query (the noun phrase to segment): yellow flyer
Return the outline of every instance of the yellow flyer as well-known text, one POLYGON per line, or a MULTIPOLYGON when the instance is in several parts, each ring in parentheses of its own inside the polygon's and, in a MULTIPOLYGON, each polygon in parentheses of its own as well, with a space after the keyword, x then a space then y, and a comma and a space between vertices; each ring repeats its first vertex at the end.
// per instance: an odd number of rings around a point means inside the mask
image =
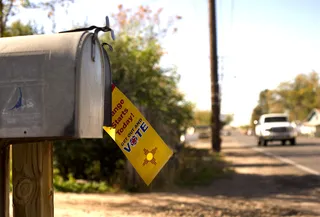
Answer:
POLYGON ((112 88, 112 127, 102 127, 113 139, 117 144, 147 185, 149 185, 173 154, 172 150, 167 146, 150 124, 133 104, 118 88, 113 85, 112 88))

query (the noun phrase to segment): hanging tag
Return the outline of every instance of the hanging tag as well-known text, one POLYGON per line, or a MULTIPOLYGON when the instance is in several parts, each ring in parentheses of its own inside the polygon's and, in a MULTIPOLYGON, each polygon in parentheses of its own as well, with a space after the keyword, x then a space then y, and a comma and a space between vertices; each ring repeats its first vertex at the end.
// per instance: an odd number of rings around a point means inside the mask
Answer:
POLYGON ((114 140, 131 163, 137 172, 148 186, 156 176, 171 157, 173 154, 172 150, 168 147, 146 119, 133 104, 118 88, 113 85, 112 88, 112 127, 102 127, 114 140))

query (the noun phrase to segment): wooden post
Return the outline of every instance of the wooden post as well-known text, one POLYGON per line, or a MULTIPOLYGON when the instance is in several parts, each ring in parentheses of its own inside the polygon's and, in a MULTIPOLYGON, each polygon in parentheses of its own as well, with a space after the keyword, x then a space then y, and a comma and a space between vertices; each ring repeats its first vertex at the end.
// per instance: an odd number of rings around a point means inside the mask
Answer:
POLYGON ((220 95, 218 75, 217 51, 217 47, 216 26, 216 0, 208 0, 209 12, 209 18, 210 40, 210 54, 211 76, 211 130, 212 134, 211 139, 212 147, 213 151, 217 152, 221 152, 221 148, 220 125, 220 95))
POLYGON ((52 142, 39 142, 37 143, 15 144, 12 148, 12 161, 13 159, 12 168, 13 192, 13 217, 53 217, 53 179, 52 146, 52 142))
POLYGON ((9 217, 9 189, 10 175, 9 164, 10 160, 9 155, 9 146, 6 145, 8 144, 0 144, 0 217, 9 217))

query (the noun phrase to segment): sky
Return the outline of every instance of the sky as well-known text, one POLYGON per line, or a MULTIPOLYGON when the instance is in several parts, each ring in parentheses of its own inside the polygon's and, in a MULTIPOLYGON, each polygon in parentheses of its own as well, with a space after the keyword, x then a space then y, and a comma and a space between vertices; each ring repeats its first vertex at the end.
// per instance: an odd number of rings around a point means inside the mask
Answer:
MULTIPOLYGON (((234 120, 233 125, 237 126, 249 123, 252 110, 256 106, 259 94, 264 89, 275 89, 280 82, 292 80, 298 73, 308 73, 314 70, 320 73, 320 13, 320 1, 315 0, 216 0, 218 49, 221 92, 221 114, 234 114, 234 120)), ((147 5, 153 9, 164 8, 161 19, 165 20, 170 16, 179 15, 183 17, 177 24, 178 32, 165 38, 163 45, 167 52, 161 63, 164 66, 176 66, 181 77, 179 88, 185 95, 187 99, 195 103, 198 110, 210 110, 211 106, 210 73, 210 60, 209 37, 208 0, 142 0, 138 1, 126 0, 119 1, 89 0, 75 0, 75 3, 70 5, 68 9, 58 7, 56 13, 56 31, 71 29, 75 24, 82 24, 86 21, 90 25, 104 26, 105 16, 110 16, 117 11, 117 6, 122 3, 125 8, 136 8, 140 5, 147 5)), ((51 32, 51 23, 46 17, 46 12, 38 10, 21 10, 19 15, 10 20, 20 19, 25 22, 31 20, 44 27, 47 34, 51 32)), ((112 26, 112 19, 109 20, 112 26)))

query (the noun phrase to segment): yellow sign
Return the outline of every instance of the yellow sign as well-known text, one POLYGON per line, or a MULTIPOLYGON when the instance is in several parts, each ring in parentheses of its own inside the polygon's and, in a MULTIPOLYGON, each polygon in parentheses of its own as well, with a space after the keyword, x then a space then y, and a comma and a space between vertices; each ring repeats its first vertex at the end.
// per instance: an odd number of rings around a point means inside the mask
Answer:
POLYGON ((114 140, 131 163, 146 184, 149 185, 173 154, 172 150, 168 147, 152 127, 150 124, 132 103, 118 88, 113 85, 112 90, 112 127, 102 127, 114 140))

